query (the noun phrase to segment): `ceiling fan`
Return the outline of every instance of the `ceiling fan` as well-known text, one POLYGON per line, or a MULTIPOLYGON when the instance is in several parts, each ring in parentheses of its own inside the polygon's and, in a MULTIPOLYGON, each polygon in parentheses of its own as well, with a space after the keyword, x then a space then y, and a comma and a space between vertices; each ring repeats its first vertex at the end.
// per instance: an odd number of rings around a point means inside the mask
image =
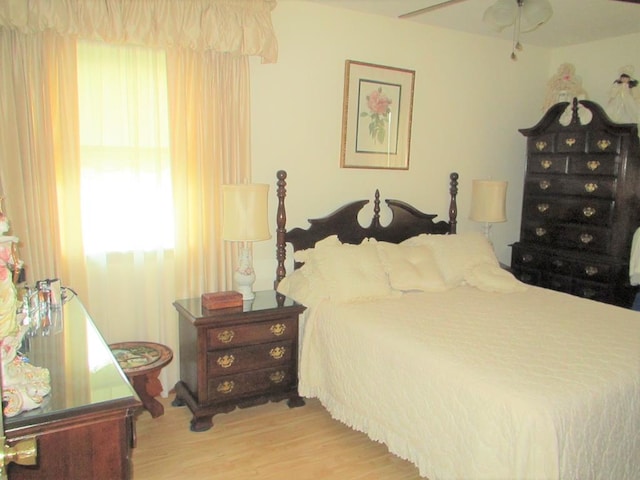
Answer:
MULTIPOLYGON (((510 58, 515 61, 517 57, 516 52, 523 50, 519 39, 520 33, 532 31, 544 24, 552 17, 553 10, 549 0, 496 0, 484 13, 482 19, 494 29, 500 31, 507 27, 513 26, 513 46, 510 58)), ((400 15, 399 18, 404 19, 420 15, 466 1, 467 0, 443 0, 438 3, 400 15)), ((640 4, 640 0, 613 0, 631 3, 640 4)))

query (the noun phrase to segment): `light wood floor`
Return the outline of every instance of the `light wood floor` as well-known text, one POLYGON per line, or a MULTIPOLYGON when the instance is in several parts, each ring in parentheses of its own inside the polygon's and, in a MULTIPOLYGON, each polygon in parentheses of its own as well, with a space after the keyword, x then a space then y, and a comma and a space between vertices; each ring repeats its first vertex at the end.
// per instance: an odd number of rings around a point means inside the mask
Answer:
POLYGON ((187 407, 172 407, 171 397, 159 400, 165 405, 165 414, 153 420, 147 411, 138 414, 136 422, 137 446, 133 451, 133 480, 158 480, 179 478, 225 480, 261 479, 296 480, 351 480, 355 479, 380 480, 415 480, 420 478, 415 466, 389 453, 384 445, 373 442, 365 436, 332 419, 316 399, 307 400, 307 405, 300 408, 288 409, 286 402, 272 403, 213 416, 214 427, 208 431, 196 433, 189 430, 190 413, 187 407))

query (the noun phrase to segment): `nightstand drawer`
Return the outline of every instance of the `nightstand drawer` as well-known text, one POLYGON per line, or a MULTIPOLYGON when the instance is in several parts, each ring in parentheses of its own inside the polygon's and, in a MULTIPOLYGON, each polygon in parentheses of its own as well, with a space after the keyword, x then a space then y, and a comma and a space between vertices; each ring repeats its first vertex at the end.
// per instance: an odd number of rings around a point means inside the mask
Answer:
POLYGON ((289 366, 282 366, 284 367, 266 369, 215 378, 208 381, 208 396, 209 400, 215 402, 230 399, 249 394, 256 394, 274 389, 282 389, 288 386, 295 386, 297 379, 294 374, 294 369, 289 366))
POLYGON ((243 345, 284 340, 290 340, 296 333, 297 318, 279 318, 270 322, 265 322, 235 325, 217 328, 210 328, 207 333, 207 347, 209 350, 214 349, 226 348, 243 345))
POLYGON ((291 360, 293 352, 293 344, 290 342, 278 342, 272 343, 249 346, 232 349, 212 351, 207 353, 208 374, 210 377, 231 374, 253 369, 269 367, 284 364, 288 364, 291 360))

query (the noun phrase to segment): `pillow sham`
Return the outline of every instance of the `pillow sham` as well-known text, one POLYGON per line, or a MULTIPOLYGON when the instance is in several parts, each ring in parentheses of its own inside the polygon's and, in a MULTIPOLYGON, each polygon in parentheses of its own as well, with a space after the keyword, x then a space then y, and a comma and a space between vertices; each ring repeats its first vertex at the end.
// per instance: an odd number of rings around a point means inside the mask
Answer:
POLYGON ((527 286, 518 280, 509 272, 503 269, 498 266, 486 263, 481 263, 474 266, 467 271, 464 278, 468 284, 481 290, 491 292, 506 293, 521 292, 527 290, 527 286))
POLYGON ((315 307, 320 301, 329 296, 328 292, 322 288, 322 284, 318 282, 312 288, 312 282, 305 273, 306 264, 300 268, 292 272, 282 279, 279 283, 276 290, 280 293, 308 307, 315 307))
POLYGON ((335 301, 343 302, 392 296, 392 290, 387 279, 386 273, 378 254, 375 240, 363 242, 359 245, 345 244, 333 244, 327 243, 315 248, 312 255, 309 255, 305 266, 309 264, 310 269, 306 271, 312 281, 311 286, 320 284, 325 288, 330 298, 335 301))
POLYGON ((423 244, 431 247, 437 264, 446 284, 452 286, 460 285, 465 279, 465 274, 470 268, 482 263, 499 266, 492 245, 481 232, 466 232, 452 235, 420 235, 411 239, 412 243, 423 244))
POLYGON ((396 244, 385 242, 378 242, 378 250, 382 263, 388 276, 390 285, 394 290, 409 291, 415 290, 424 291, 443 291, 448 288, 440 272, 431 248, 426 245, 416 245, 396 244))

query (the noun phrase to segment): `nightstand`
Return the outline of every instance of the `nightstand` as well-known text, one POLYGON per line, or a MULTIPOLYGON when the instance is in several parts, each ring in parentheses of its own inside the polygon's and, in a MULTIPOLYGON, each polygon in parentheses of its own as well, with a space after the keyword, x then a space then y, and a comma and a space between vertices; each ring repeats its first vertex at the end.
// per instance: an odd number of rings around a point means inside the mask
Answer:
POLYGON ((290 408, 305 405, 298 393, 298 317, 305 307, 272 290, 256 292, 255 299, 244 302, 242 307, 208 310, 202 307, 201 298, 178 300, 173 304, 179 314, 180 357, 180 381, 175 385, 176 397, 172 405, 177 406, 187 405, 192 412, 191 431, 205 431, 213 427, 212 417, 217 414, 268 402, 287 399, 290 408))

